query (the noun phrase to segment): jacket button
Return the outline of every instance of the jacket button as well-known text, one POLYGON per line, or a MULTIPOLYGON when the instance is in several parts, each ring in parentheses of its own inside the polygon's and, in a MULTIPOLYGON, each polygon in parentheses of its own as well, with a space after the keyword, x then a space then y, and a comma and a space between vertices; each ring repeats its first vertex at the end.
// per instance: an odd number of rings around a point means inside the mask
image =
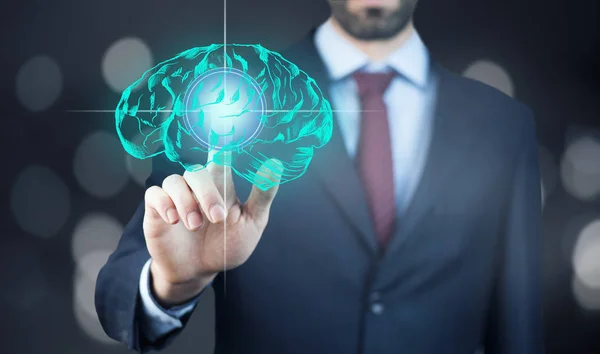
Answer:
POLYGON ((371 312, 376 315, 381 315, 384 311, 385 309, 383 304, 376 302, 371 305, 371 312))

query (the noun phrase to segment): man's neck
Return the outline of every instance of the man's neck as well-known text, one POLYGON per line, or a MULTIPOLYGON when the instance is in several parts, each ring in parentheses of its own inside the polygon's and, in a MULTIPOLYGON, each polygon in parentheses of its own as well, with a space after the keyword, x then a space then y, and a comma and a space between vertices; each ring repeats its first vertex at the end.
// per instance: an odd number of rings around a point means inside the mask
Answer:
POLYGON ((343 29, 339 23, 331 16, 328 21, 332 24, 334 29, 357 48, 368 56, 373 61, 378 61, 383 59, 403 45, 410 37, 413 33, 414 29, 412 21, 408 23, 408 24, 403 30, 393 37, 383 40, 361 40, 353 37, 343 29))

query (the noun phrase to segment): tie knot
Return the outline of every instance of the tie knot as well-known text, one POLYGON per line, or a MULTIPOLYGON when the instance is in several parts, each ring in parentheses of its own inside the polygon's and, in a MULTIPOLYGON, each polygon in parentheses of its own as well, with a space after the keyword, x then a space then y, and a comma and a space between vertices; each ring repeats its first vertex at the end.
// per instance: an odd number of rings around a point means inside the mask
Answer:
POLYGON ((358 92, 361 99, 374 96, 382 97, 389 86, 392 80, 395 76, 395 72, 383 73, 373 73, 355 72, 353 76, 358 87, 358 92))

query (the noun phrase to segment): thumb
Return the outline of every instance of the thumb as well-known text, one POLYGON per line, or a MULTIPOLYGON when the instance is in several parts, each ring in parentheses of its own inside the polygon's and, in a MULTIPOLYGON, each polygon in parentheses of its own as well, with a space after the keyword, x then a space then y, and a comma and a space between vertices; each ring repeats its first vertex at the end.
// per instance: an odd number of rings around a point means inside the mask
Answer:
POLYGON ((267 216, 271 205, 277 193, 283 172, 284 168, 282 162, 276 159, 269 159, 263 163, 255 175, 253 183, 254 185, 246 204, 247 210, 253 217, 259 219, 267 216))

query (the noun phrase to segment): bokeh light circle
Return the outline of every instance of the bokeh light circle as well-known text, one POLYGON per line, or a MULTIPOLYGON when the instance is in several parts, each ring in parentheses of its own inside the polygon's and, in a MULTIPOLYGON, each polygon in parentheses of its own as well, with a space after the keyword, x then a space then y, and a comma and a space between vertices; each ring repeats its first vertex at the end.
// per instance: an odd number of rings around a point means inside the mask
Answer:
POLYGON ((463 72, 464 76, 481 82, 493 87, 501 91, 510 96, 514 96, 514 85, 510 76, 506 70, 499 65, 491 61, 485 60, 478 60, 469 65, 463 72))
POLYGON ((76 270, 73 279, 74 283, 73 310, 77 321, 83 331, 94 340, 104 343, 118 343, 106 335, 99 322, 94 305, 94 296, 97 277, 102 267, 116 247, 123 231, 122 225, 112 216, 102 213, 92 213, 83 217, 78 223, 75 228, 72 240, 72 252, 76 265, 76 270))
POLYGON ((74 285, 73 308, 75 319, 84 333, 94 340, 104 344, 118 344, 118 343, 106 335, 100 323, 97 315, 95 311, 94 300, 95 281, 84 275, 76 273, 74 277, 74 285))
POLYGON ((582 200, 590 200, 600 196, 600 141, 592 136, 583 136, 570 144, 567 148, 561 161, 561 179, 566 190, 573 196, 582 200))
POLYGON ((142 187, 145 187, 146 178, 147 179, 151 173, 152 169, 152 159, 137 159, 126 153, 125 156, 125 161, 127 170, 135 183, 142 187))
POLYGON ((259 134, 263 127, 263 118, 266 114, 267 104, 261 88, 255 80, 247 74, 240 70, 232 68, 221 68, 210 70, 196 78, 190 85, 184 97, 185 117, 186 126, 196 141, 207 149, 239 149, 251 143, 259 134))
POLYGON ((573 266, 575 274, 582 283, 591 288, 600 290, 600 219, 597 219, 585 226, 580 233, 576 242, 573 254, 573 266))
POLYGON ((92 213, 83 217, 76 226, 73 234, 72 243, 72 252, 74 260, 79 264, 85 260, 89 253, 101 251, 110 252, 114 251, 123 232, 123 226, 113 217, 104 213, 92 213))
POLYGON ((57 234, 68 218, 71 206, 69 189, 59 176, 47 167, 36 165, 32 165, 25 168, 17 177, 11 193, 11 208, 17 222, 22 229, 27 232, 40 237, 49 237, 57 234))
POLYGON ((108 86, 117 93, 121 92, 153 65, 153 57, 150 49, 146 43, 139 38, 127 37, 119 40, 110 47, 105 54, 102 63, 102 74, 108 86))
POLYGON ((128 181, 128 174, 120 143, 116 137, 104 131, 99 131, 86 136, 75 152, 74 163, 74 173, 81 186, 90 194, 95 197, 102 198, 109 198, 114 196, 122 190, 128 181))
POLYGON ((94 303, 95 283, 96 283, 95 279, 91 279, 84 274, 76 273, 75 277, 74 292, 75 301, 78 303, 81 308, 87 315, 91 317, 96 316, 96 313, 94 303))
POLYGON ((112 251, 107 249, 96 249, 98 250, 93 250, 83 255, 81 258, 77 259, 77 271, 79 275, 85 276, 89 279, 95 282, 100 270, 106 263, 112 251))
POLYGON ((586 310, 600 310, 600 289, 590 287, 584 283, 575 275, 572 280, 572 291, 575 298, 580 307, 586 310))
POLYGON ((48 109, 57 99, 62 91, 63 81, 62 75, 58 64, 51 58, 47 56, 37 56, 28 60, 19 70, 16 77, 16 91, 18 99, 22 105, 31 111, 38 112, 48 109))

